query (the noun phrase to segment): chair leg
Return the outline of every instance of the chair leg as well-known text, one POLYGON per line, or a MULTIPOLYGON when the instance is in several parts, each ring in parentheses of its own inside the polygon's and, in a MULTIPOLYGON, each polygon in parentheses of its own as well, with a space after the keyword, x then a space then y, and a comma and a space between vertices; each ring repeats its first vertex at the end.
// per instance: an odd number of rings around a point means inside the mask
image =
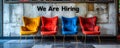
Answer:
POLYGON ((85 36, 84 43, 86 43, 86 34, 85 36))
POLYGON ((56 36, 54 36, 54 44, 56 41, 56 36))
POLYGON ((37 35, 35 35, 35 41, 39 40, 37 39, 37 35))
POLYGON ((27 40, 27 34, 25 37, 25 40, 27 40))
POLYGON ((84 39, 83 38, 85 37, 81 36, 82 38, 82 42, 84 39))
POLYGON ((42 45, 42 40, 43 36, 41 36, 41 41, 40 41, 42 45))
POLYGON ((77 35, 75 35, 76 41, 76 48, 78 48, 78 40, 77 35))
MULTIPOLYGON (((21 46, 21 34, 20 37, 19 42, 20 46, 21 46)), ((21 47, 17 47, 20 48, 21 48, 21 47)))
POLYGON ((63 48, 65 46, 64 41, 65 43, 65 36, 64 34, 63 41, 63 48))
POLYGON ((35 46, 35 38, 33 34, 33 40, 35 46))
POLYGON ((86 48, 86 36, 85 34, 84 44, 84 48, 86 48))
POLYGON ((19 43, 21 43, 21 34, 20 37, 19 43))
POLYGON ((98 40, 100 44, 101 42, 100 35, 98 35, 98 40))
POLYGON ((75 37, 77 42, 78 42, 77 34, 75 37))
POLYGON ((56 41, 56 36, 54 34, 54 46, 56 41))

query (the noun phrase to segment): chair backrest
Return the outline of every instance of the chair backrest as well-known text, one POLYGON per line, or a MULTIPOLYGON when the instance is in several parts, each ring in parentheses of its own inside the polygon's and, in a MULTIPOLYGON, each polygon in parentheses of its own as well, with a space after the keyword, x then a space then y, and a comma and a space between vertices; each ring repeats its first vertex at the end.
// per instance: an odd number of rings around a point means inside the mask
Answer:
POLYGON ((88 18, 80 17, 79 16, 80 23, 80 27, 81 25, 82 30, 89 31, 93 31, 95 26, 96 26, 97 18, 96 16, 88 18))
POLYGON ((68 18, 64 17, 62 17, 62 25, 65 26, 76 26, 77 22, 77 17, 68 18))
POLYGON ((24 26, 28 28, 29 30, 33 30, 39 26, 40 24, 40 17, 32 18, 27 17, 23 16, 23 20, 24 26))
POLYGON ((57 16, 50 18, 48 18, 43 16, 41 17, 42 19, 42 26, 52 26, 50 25, 54 26, 55 25, 56 26, 58 22, 58 16, 57 16))

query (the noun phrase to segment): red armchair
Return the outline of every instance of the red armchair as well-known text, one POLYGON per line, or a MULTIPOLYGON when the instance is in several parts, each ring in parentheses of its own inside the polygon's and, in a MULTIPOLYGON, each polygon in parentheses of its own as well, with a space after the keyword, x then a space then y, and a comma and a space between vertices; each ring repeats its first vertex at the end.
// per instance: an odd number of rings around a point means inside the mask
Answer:
POLYGON ((100 39, 99 34, 100 36, 100 30, 99 32, 100 27, 96 25, 97 19, 97 17, 95 15, 94 17, 88 18, 79 17, 81 29, 82 29, 82 32, 85 36, 85 42, 86 40, 86 35, 98 35, 99 42, 100 44, 100 39))
POLYGON ((41 31, 41 35, 45 36, 48 35, 55 35, 57 32, 57 30, 58 18, 57 16, 52 18, 47 18, 42 16, 41 19, 42 17, 42 22, 41 31))

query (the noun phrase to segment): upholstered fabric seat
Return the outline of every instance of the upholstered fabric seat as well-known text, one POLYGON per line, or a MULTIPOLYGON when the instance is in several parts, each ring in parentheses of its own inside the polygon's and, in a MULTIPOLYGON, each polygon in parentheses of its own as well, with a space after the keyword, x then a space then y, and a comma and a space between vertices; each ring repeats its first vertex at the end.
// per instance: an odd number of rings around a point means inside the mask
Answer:
POLYGON ((36 34, 38 32, 38 28, 40 24, 40 17, 32 18, 27 17, 23 16, 23 22, 24 26, 21 26, 21 29, 20 34, 23 35, 27 35, 36 34))
POLYGON ((100 28, 100 27, 96 25, 97 19, 97 17, 95 15, 94 17, 88 18, 79 17, 80 25, 80 26, 82 30, 82 32, 85 36, 85 40, 83 41, 86 41, 86 36, 89 35, 97 35, 99 40, 99 43, 101 43, 100 36, 100 30, 99 32, 100 28))
POLYGON ((57 16, 52 18, 48 18, 43 16, 40 18, 42 18, 42 22, 41 31, 41 35, 44 35, 42 36, 47 35, 56 35, 58 26, 57 27, 58 21, 58 17, 57 16))
POLYGON ((56 34, 57 26, 42 26, 41 29, 42 33, 41 31, 41 35, 55 35, 56 34))
POLYGON ((83 34, 88 35, 99 35, 100 33, 99 28, 100 30, 100 27, 96 25, 97 19, 97 17, 95 15, 94 17, 88 18, 79 17, 80 22, 80 26, 82 29, 83 34))
POLYGON ((72 35, 77 34, 77 17, 70 18, 62 17, 62 34, 65 35, 70 35, 68 34, 72 35))

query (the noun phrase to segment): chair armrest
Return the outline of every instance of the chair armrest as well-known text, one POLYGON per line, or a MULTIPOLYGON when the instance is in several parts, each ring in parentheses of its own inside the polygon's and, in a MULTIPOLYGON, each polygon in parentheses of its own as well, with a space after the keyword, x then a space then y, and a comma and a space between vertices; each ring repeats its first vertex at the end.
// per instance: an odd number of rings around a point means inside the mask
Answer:
POLYGON ((97 31, 101 30, 100 29, 100 26, 95 26, 94 30, 97 31))
POLYGON ((21 31, 26 31, 28 29, 24 26, 21 26, 21 31))
POLYGON ((58 27, 56 25, 54 28, 54 31, 56 31, 58 27))
POLYGON ((64 31, 64 26, 62 26, 62 31, 64 31))

